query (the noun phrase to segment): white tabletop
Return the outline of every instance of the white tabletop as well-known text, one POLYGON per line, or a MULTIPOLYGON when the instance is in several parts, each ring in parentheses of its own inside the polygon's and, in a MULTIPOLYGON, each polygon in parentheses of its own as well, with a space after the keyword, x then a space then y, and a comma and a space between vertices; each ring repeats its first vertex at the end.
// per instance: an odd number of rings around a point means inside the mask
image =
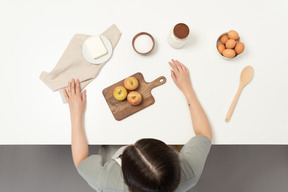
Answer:
POLYGON ((86 133, 90 144, 125 144, 132 143, 141 138, 150 137, 160 139, 170 144, 185 144, 194 134, 188 108, 184 97, 170 78, 170 69, 167 62, 172 58, 178 59, 188 66, 196 93, 212 125, 214 144, 288 144, 288 65, 287 61, 288 29, 288 4, 286 0, 272 1, 251 0, 237 1, 226 0, 196 1, 174 1, 170 0, 160 1, 151 0, 139 1, 128 0, 124 1, 111 0, 103 1, 88 0, 76 1, 58 1, 54 0, 40 1, 34 0, 26 1, 0 1, 0 80, 1 84, 0 115, 0 144, 70 144, 71 131, 68 105, 62 104, 59 93, 51 91, 38 77, 42 71, 51 72, 74 34, 100 34, 111 25, 116 24, 122 32, 122 36, 111 59, 104 67, 96 79, 87 86, 86 133), (136 72, 142 72, 146 81, 151 81, 162 75, 168 79, 165 85, 155 88, 152 92, 156 102, 151 106, 121 121, 115 120, 102 94, 104 88, 136 72), (216 40, 220 34, 231 29, 237 30, 246 46, 244 53, 237 58, 229 61, 222 59, 218 54, 215 47, 216 40), (229 123, 225 123, 225 116, 237 90, 241 71, 246 65, 251 65, 255 70, 254 79, 244 89, 229 123), (190 37, 185 47, 176 51, 167 44, 167 37, 170 29, 179 22, 185 22, 190 28, 190 37), (143 31, 151 33, 156 41, 156 47, 152 54, 145 56, 138 55, 132 50, 131 42, 134 35, 143 31))

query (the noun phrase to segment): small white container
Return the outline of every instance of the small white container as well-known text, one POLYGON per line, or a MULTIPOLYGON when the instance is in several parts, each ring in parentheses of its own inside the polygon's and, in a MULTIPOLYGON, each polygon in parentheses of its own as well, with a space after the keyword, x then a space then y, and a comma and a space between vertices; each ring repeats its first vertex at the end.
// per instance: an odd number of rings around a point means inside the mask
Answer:
POLYGON ((189 31, 189 27, 185 24, 183 23, 179 23, 176 25, 171 29, 167 39, 169 44, 174 48, 179 49, 183 47, 187 41, 188 39, 189 31))

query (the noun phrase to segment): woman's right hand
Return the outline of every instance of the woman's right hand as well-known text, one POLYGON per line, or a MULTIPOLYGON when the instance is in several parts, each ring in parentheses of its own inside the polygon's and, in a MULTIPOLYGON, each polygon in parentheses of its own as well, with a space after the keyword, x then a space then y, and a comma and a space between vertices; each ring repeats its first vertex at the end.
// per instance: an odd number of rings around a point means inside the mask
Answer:
POLYGON ((177 60, 172 59, 170 62, 168 62, 172 69, 171 72, 171 76, 174 82, 177 86, 183 93, 186 97, 189 92, 193 91, 192 85, 188 68, 183 64, 177 60))
POLYGON ((84 90, 81 94, 80 83, 78 78, 76 81, 73 79, 68 84, 68 94, 65 88, 63 90, 65 98, 67 101, 69 105, 71 120, 75 118, 82 118, 86 104, 86 90, 84 90))

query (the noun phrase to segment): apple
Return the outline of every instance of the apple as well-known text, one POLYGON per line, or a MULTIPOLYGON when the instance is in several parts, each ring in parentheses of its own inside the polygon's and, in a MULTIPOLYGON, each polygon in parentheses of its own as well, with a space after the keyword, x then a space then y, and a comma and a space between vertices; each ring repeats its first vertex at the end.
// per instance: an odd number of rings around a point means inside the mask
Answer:
POLYGON ((134 77, 129 77, 124 80, 124 85, 127 90, 133 90, 137 89, 138 85, 138 80, 134 77))
POLYGON ((114 90, 113 95, 116 100, 120 101, 124 100, 127 96, 127 91, 125 87, 121 86, 117 86, 114 90))
POLYGON ((128 102, 133 105, 137 105, 141 103, 142 99, 142 97, 140 93, 136 91, 132 91, 128 94, 127 98, 128 102))

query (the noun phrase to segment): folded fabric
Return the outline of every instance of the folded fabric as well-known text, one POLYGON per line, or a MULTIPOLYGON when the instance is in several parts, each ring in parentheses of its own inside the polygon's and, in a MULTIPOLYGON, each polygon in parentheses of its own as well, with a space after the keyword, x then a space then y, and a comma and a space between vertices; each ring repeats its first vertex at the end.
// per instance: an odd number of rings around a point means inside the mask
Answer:
MULTIPOLYGON (((89 62, 83 57, 82 50, 82 46, 85 40, 91 36, 80 34, 76 34, 72 39, 57 64, 54 68, 50 73, 44 72, 40 75, 40 79, 51 89, 54 91, 59 91, 62 98, 63 103, 67 102, 64 96, 62 89, 65 88, 67 89, 68 83, 72 78, 79 79, 80 83, 81 91, 91 82, 96 78, 100 71, 107 61, 101 64, 96 65, 89 62)), ((109 39, 111 43, 114 50, 121 36, 121 32, 119 30, 116 25, 113 25, 106 30, 106 31, 101 34, 109 39)))

